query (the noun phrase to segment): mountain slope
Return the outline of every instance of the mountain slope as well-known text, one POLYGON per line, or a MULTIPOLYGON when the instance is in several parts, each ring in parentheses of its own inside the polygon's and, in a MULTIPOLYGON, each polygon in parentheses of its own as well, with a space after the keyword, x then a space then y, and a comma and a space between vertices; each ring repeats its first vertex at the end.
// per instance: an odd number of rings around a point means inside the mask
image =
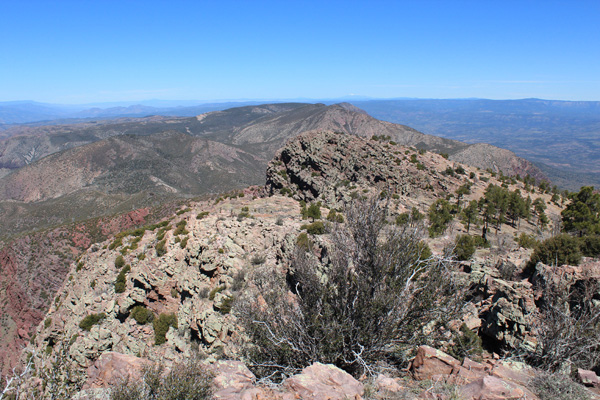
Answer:
POLYGON ((3 235, 65 221, 78 220, 114 213, 126 205, 129 209, 160 204, 168 199, 195 196, 243 187, 262 182, 266 161, 237 147, 179 133, 168 132, 147 136, 118 136, 53 154, 18 170, 0 179, 0 206, 3 235), (23 221, 31 223, 24 226, 23 221))
MULTIPOLYGON (((157 117, 139 119, 126 119, 95 124, 37 127, 26 128, 27 135, 18 134, 0 142, 0 168, 16 169, 55 152, 114 136, 127 134, 146 135, 168 131, 172 131, 205 138, 231 145, 251 145, 250 149, 268 160, 286 140, 302 132, 310 130, 333 130, 364 137, 379 136, 389 136, 399 144, 414 146, 441 153, 449 153, 451 160, 456 153, 468 148, 468 144, 421 133, 407 126, 381 121, 371 117, 364 112, 346 103, 327 106, 320 104, 284 103, 234 108, 223 111, 210 112, 193 118, 179 118, 157 117)), ((524 170, 512 171, 512 161, 507 163, 506 154, 495 159, 494 151, 489 151, 490 163, 478 162, 479 168, 498 168, 508 175, 528 173, 540 179, 544 178, 544 174, 532 165, 524 170)), ((469 158, 469 152, 464 152, 455 160, 469 163, 473 157, 469 158)))

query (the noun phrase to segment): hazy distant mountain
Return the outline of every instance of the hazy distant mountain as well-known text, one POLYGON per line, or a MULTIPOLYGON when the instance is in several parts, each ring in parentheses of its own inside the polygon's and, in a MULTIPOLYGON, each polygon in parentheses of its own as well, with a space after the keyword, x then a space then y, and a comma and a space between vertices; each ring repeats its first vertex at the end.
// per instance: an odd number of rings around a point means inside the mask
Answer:
POLYGON ((406 99, 408 100, 385 100, 357 101, 353 103, 378 119, 405 124, 425 133, 463 141, 468 143, 483 142, 513 151, 518 155, 538 164, 554 183, 573 190, 584 184, 600 185, 600 102, 557 101, 534 99, 512 100, 486 100, 482 99, 442 100, 406 99))
POLYGON ((29 101, 16 101, 14 102, 0 102, 0 124, 5 124, 24 123, 43 120, 49 120, 61 118, 65 118, 71 114, 73 110, 68 107, 29 101))
MULTIPOLYGON (((370 99, 364 96, 348 95, 342 101, 349 101, 378 119, 410 126, 424 133, 462 141, 468 143, 487 143, 513 151, 518 155, 536 163, 552 181, 562 187, 574 190, 585 184, 600 186, 600 102, 559 101, 534 99, 508 100, 462 99, 449 99, 443 100, 403 98, 384 100, 370 99)), ((138 118, 153 115, 190 117, 212 111, 218 111, 236 107, 260 104, 264 101, 217 102, 194 105, 194 101, 179 101, 147 100, 149 101, 101 103, 75 106, 55 105, 31 102, 0 102, 0 139, 27 131, 23 126, 13 127, 14 123, 23 124, 27 123, 29 128, 51 124, 69 124, 109 119, 138 118)), ((340 99, 321 100, 326 104, 339 103, 340 99)))
POLYGON ((143 117, 152 115, 175 116, 192 116, 207 112, 249 105, 255 105, 265 103, 260 101, 216 102, 207 103, 184 101, 167 101, 153 100, 136 103, 126 102, 103 103, 76 105, 59 105, 40 103, 30 101, 8 102, 0 102, 0 131, 7 129, 14 124, 34 124, 38 126, 40 122, 44 124, 69 123, 78 122, 82 119, 103 119, 129 117, 143 117), (71 119, 76 121, 67 121, 71 119))

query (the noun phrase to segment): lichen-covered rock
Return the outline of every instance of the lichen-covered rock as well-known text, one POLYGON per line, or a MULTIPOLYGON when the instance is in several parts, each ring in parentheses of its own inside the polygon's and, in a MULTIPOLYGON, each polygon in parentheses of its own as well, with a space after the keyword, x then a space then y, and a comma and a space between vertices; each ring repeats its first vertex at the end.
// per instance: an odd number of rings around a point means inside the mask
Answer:
POLYGON ((58 296, 60 300, 49 310, 47 326, 40 325, 30 350, 39 355, 38 365, 57 359, 72 366, 81 385, 85 382, 88 368, 98 361, 104 353, 114 352, 129 356, 142 356, 151 361, 171 363, 178 362, 198 352, 233 357, 237 354, 235 315, 231 314, 231 299, 238 295, 244 284, 242 271, 253 268, 252 259, 258 253, 269 268, 285 273, 299 227, 303 223, 297 201, 283 197, 226 200, 217 204, 206 202, 196 204, 190 212, 167 222, 169 226, 150 229, 138 235, 125 235, 118 246, 109 247, 113 241, 106 241, 103 248, 85 253, 81 258, 80 265, 71 265, 72 279, 66 281, 58 296), (165 344, 157 346, 152 318, 156 319, 161 314, 175 314, 178 324, 165 330, 165 344), (125 291, 116 293, 115 282, 122 269, 115 267, 115 260, 120 254, 130 268, 125 277, 125 291), (143 320, 135 320, 130 314, 135 307, 144 307, 149 317, 143 320), (90 315, 103 315, 86 331, 78 325, 90 315), (184 220, 186 233, 175 235, 175 225, 184 220), (159 257, 155 247, 163 239, 166 252, 159 257), (237 215, 243 207, 248 207, 250 217, 239 219, 237 215), (277 224, 277 219, 284 214, 288 220, 286 224, 277 224), (194 216, 207 210, 209 215, 199 219, 194 216), (182 247, 181 242, 185 236, 186 245, 182 247))
POLYGON ((436 191, 453 191, 461 184, 460 180, 441 174, 434 176, 422 166, 418 167, 420 163, 435 163, 437 168, 444 168, 453 164, 436 154, 419 155, 421 161, 413 162, 404 155, 407 147, 384 143, 355 136, 329 132, 315 131, 306 133, 290 140, 280 151, 270 163, 267 169, 267 188, 272 194, 287 193, 299 199, 310 201, 321 200, 333 206, 342 204, 363 193, 363 190, 371 191, 392 190, 394 195, 404 199, 415 198, 427 188, 436 191))
POLYGON ((491 267, 479 264, 473 264, 470 278, 477 288, 475 295, 484 298, 477 306, 479 312, 479 316, 482 321, 480 331, 489 341, 500 347, 516 349, 526 349, 533 350, 536 342, 531 333, 531 325, 536 308, 533 286, 529 281, 508 281, 499 278, 496 270, 491 267))

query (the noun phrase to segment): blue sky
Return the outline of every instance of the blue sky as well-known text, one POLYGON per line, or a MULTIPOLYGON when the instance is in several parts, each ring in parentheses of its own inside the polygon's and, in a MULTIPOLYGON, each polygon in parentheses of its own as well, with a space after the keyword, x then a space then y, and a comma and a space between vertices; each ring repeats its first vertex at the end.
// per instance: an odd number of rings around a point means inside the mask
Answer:
POLYGON ((354 94, 380 98, 403 97, 438 98, 458 98, 475 97, 499 99, 532 97, 571 100, 600 100, 600 1, 537 1, 531 0, 423 1, 214 1, 56 0, 50 1, 0 0, 0 101, 23 100, 76 104, 93 102, 156 99, 256 99, 333 98, 354 94))

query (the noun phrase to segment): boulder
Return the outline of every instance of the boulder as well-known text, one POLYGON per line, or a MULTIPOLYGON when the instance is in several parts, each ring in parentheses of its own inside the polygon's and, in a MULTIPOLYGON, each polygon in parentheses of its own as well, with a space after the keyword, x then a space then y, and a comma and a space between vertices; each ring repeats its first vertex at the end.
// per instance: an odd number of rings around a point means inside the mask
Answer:
POLYGON ((577 376, 580 382, 586 386, 591 387, 598 387, 600 384, 598 377, 594 371, 585 370, 581 369, 577 369, 577 376))
POLYGON ((139 379, 142 369, 148 362, 147 360, 137 357, 131 355, 127 355, 115 352, 106 352, 101 355, 87 370, 88 379, 84 386, 84 389, 95 388, 105 388, 112 384, 121 380, 133 379, 139 379))
POLYGON ((375 386, 378 390, 388 392, 395 393, 399 392, 404 389, 398 382, 398 380, 381 374, 379 374, 375 381, 375 386))
POLYGON ((304 368, 301 374, 295 375, 285 380, 283 384, 284 388, 295 393, 296 397, 305 400, 313 399, 326 400, 332 400, 361 399, 364 389, 362 384, 344 371, 330 364, 316 363, 308 367, 304 368))
POLYGON ((458 372, 461 366, 460 362, 446 353, 428 346, 420 346, 415 357, 410 365, 410 369, 413 375, 416 380, 424 380, 431 379, 435 376, 446 375, 451 375, 453 371, 458 372))
POLYGON ((236 361, 218 361, 211 367, 215 376, 213 383, 215 388, 214 398, 220 400, 250 400, 260 398, 264 390, 254 387, 255 376, 242 362, 236 361))
POLYGON ((467 400, 520 400, 526 398, 535 399, 536 397, 528 393, 521 387, 517 385, 492 376, 485 376, 471 383, 460 388, 460 391, 463 398, 467 400))

